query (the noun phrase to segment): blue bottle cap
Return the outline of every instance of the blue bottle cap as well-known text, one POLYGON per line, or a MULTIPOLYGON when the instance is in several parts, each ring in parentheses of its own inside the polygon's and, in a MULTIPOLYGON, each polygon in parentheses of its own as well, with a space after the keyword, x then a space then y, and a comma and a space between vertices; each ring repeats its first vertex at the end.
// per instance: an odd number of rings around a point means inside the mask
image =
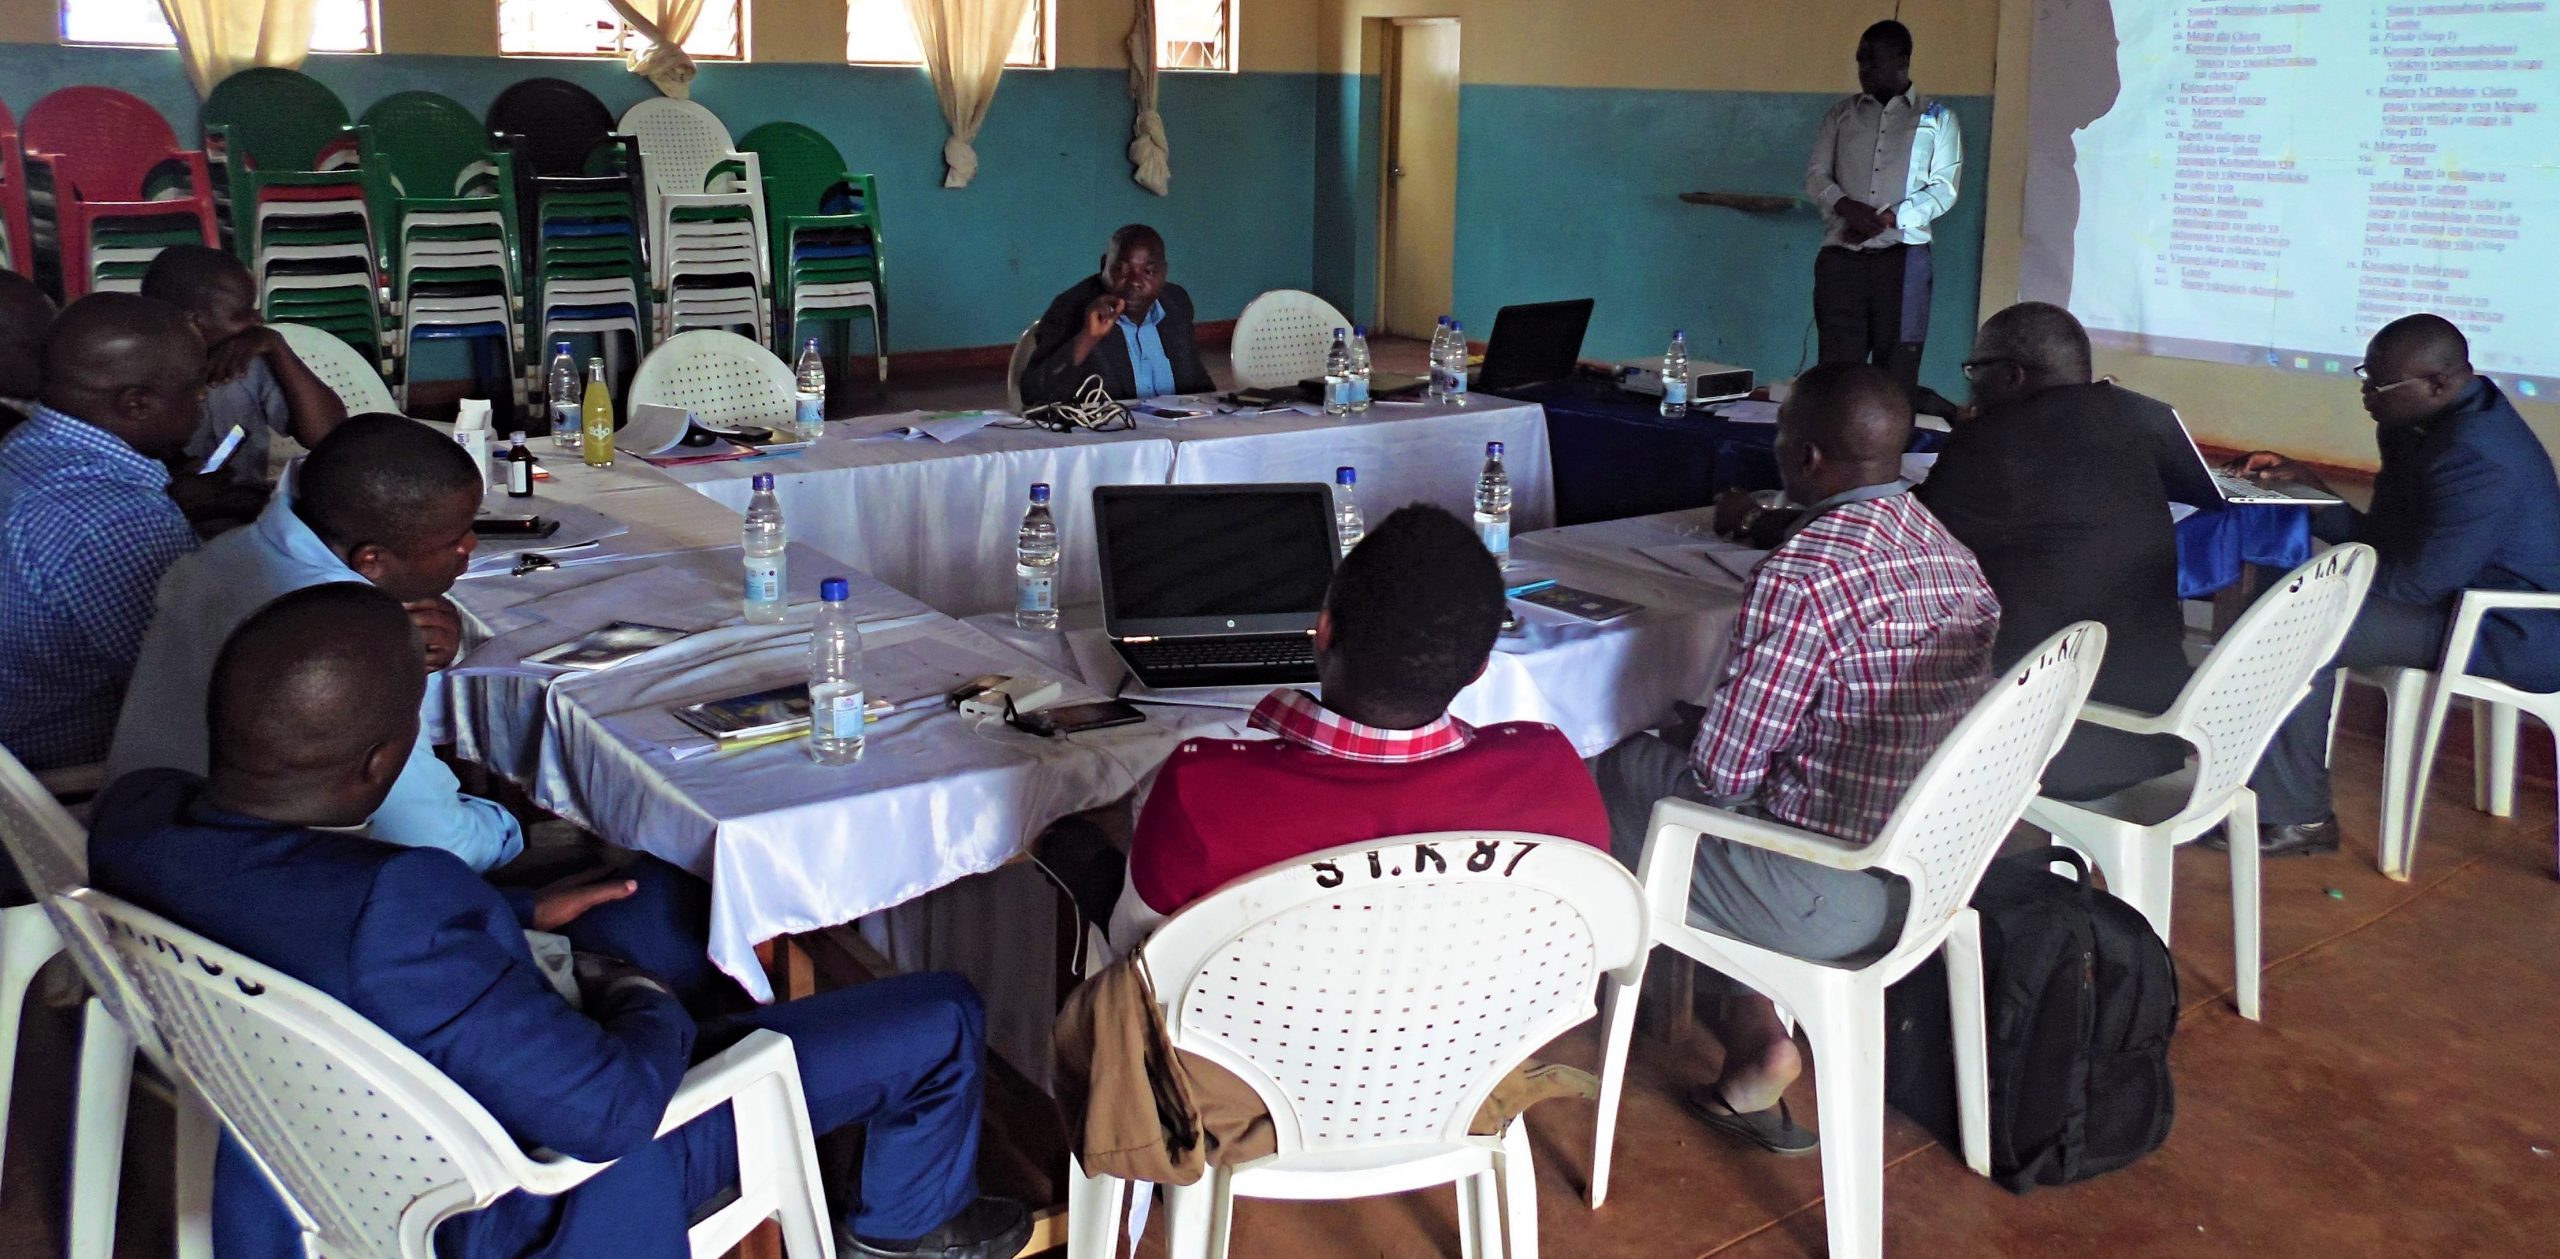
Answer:
POLYGON ((1352 466, 1342 466, 1337 468, 1335 478, 1337 484, 1343 486, 1351 486, 1356 484, 1356 469, 1352 466))
POLYGON ((1450 326, 1453 331, 1463 332, 1463 322, 1453 318, 1450 321, 1450 326))
POLYGON ((768 473, 759 473, 752 476, 751 487, 754 492, 771 491, 774 487, 774 474, 768 473))
POLYGON ((1502 457, 1504 450, 1503 443, 1495 441, 1487 443, 1486 452, 1488 458, 1498 459, 1502 457))
POLYGON ((847 600, 849 595, 849 586, 848 579, 841 577, 829 577, 822 580, 820 587, 821 600, 828 602, 842 602, 847 600))
POLYGON ((1051 489, 1049 483, 1034 483, 1030 489, 1030 500, 1035 504, 1045 504, 1050 501, 1051 489))
POLYGON ((1357 337, 1365 338, 1366 332, 1365 326, 1354 326, 1352 330, 1352 334, 1357 337))
POLYGON ((571 342, 564 340, 555 343, 555 352, 561 354, 565 354, 569 353, 571 346, 571 342))
POLYGON ((1335 339, 1340 340, 1348 335, 1348 329, 1342 327, 1338 327, 1333 330, 1333 335, 1335 339))
POLYGON ((1685 330, 1679 329, 1674 330, 1674 340, 1685 339, 1685 330))

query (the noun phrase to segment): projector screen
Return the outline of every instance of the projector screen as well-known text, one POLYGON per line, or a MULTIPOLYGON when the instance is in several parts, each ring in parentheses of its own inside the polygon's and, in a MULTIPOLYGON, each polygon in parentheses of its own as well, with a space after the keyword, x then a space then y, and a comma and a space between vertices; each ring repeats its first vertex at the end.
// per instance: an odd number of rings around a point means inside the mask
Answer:
POLYGON ((2067 305, 2104 347, 2345 377, 2374 329, 2404 313, 2436 311, 2469 334, 2475 365, 2525 397, 2560 401, 2560 6, 2548 0, 2037 0, 2029 89, 2020 297, 2067 305))

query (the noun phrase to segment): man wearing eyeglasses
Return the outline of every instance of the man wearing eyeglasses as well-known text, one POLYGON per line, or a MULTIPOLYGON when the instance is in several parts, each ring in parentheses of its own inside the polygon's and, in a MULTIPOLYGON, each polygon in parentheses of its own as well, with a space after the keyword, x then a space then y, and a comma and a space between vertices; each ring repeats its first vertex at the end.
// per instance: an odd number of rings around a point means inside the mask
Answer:
MULTIPOLYGON (((2379 564, 2367 599, 2333 663, 2342 667, 2438 667, 2455 609, 2464 590, 2560 591, 2560 484, 2548 453, 2495 384, 2473 372, 2462 332, 2440 316, 2419 313, 2393 322, 2374 335, 2358 368, 2364 408, 2376 423, 2380 463, 2370 509, 2360 513, 2340 504, 2314 517, 2314 532, 2327 542, 2361 541, 2376 548, 2379 564)), ((2335 674, 2324 668, 2267 750, 2250 784, 2258 799, 2261 853, 2269 855, 2334 851, 2339 845, 2324 751, 2335 674)), ((2471 668, 2536 692, 2560 689, 2560 612, 2497 613, 2484 623, 2471 668)), ((2327 489, 2311 469, 2272 451, 2246 455, 2234 469, 2261 481, 2282 480, 2327 489)))

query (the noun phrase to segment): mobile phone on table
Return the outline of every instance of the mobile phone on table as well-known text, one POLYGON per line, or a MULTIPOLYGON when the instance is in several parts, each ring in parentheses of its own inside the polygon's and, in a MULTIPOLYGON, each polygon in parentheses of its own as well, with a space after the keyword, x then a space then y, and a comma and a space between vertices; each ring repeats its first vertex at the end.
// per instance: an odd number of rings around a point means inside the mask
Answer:
POLYGON ((1133 410, 1149 416, 1171 420, 1179 420, 1206 417, 1210 412, 1200 409, 1151 403, 1140 403, 1132 406, 1133 410))
POLYGON ((1107 700, 1048 708, 1021 715, 1014 719, 1014 724, 1023 731, 1047 737, 1138 723, 1144 720, 1144 712, 1125 700, 1107 700))
POLYGON ((483 537, 521 537, 546 538, 553 535, 561 527, 557 518, 547 518, 531 514, 486 516, 475 519, 472 527, 475 535, 483 537))

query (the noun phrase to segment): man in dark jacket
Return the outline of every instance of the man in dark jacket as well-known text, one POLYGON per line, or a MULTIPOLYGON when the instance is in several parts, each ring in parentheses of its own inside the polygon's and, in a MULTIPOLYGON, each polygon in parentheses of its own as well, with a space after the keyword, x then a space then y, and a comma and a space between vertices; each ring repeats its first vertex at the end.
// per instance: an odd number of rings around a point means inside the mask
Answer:
POLYGON ((1098 272, 1056 297, 1033 330, 1034 346, 1019 383, 1025 406, 1074 400, 1094 376, 1111 397, 1122 400, 1211 391, 1215 386, 1200 360, 1194 334, 1194 308, 1187 290, 1168 282, 1164 241, 1152 227, 1133 223, 1114 232, 1098 272))
MULTIPOLYGON (((2063 626, 2086 618, 2106 625, 2109 646, 2092 698, 2154 714, 2174 701, 2187 676, 2173 522, 2150 436, 2163 422, 2176 431, 2166 405, 2110 383, 2093 383, 2088 335, 2071 313, 2046 303, 2021 303, 1993 315, 1980 330, 1964 367, 1979 413, 1952 433, 1918 497, 1974 553, 2003 607, 1992 665, 2002 671, 2063 626)), ((2064 800, 2092 799, 2178 769, 2185 746, 2173 737, 2132 735, 2083 723, 2046 770, 2044 793, 2064 800)))
MULTIPOLYGON (((2560 486, 2549 454, 2495 384, 2473 372, 2462 332, 2442 317, 2420 313, 2395 321, 2373 336, 2358 370, 2364 408, 2376 423, 2380 466, 2369 511, 2334 505, 2314 518, 2314 532, 2326 541, 2361 541, 2375 548, 2379 560, 2368 597, 2333 663, 2341 667, 2438 667, 2460 595, 2467 589, 2560 592, 2560 486)), ((2335 672, 2322 668, 2262 759, 2250 785, 2258 798, 2261 852, 2270 855, 2333 851, 2339 844, 2324 750, 2335 672)), ((2560 690, 2560 613, 2499 613, 2485 620, 2470 668, 2528 690, 2560 690)), ((2245 457, 2242 472, 2326 488, 2308 468, 2271 451, 2245 457)))

